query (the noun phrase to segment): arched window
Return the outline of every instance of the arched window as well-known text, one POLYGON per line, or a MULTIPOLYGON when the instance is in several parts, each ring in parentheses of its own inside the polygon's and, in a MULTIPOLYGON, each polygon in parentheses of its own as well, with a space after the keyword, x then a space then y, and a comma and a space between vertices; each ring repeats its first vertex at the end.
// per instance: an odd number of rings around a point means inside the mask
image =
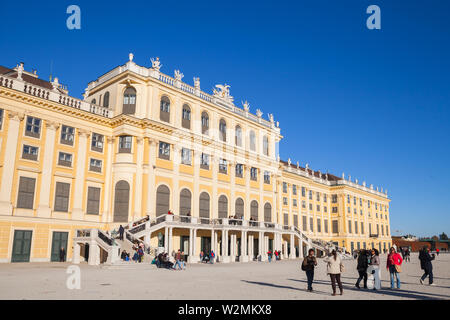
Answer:
POLYGON ((269 145, 268 138, 269 137, 265 136, 263 138, 263 154, 267 156, 269 155, 269 145))
POLYGON ((242 130, 240 126, 238 126, 240 125, 236 126, 235 133, 235 145, 241 147, 242 147, 242 130))
POLYGON ((183 105, 182 114, 182 127, 188 129, 190 129, 191 117, 191 111, 190 107, 186 104, 183 105))
POLYGON ((254 199, 251 203, 251 218, 253 218, 253 220, 258 221, 258 202, 255 200, 254 199))
POLYGON ((114 210, 114 215, 113 222, 128 222, 129 204, 130 187, 127 181, 122 180, 117 182, 115 187, 114 210))
POLYGON ((235 204, 235 214, 238 218, 242 218, 244 215, 244 202, 242 198, 237 198, 235 204))
POLYGON ((96 104, 96 99, 94 99, 90 102, 93 104, 96 104))
POLYGON ((164 185, 160 185, 157 189, 156 198, 156 216, 160 216, 168 213, 169 209, 170 199, 170 191, 168 187, 164 185))
POLYGON ((185 216, 189 213, 191 213, 191 192, 187 189, 183 189, 180 193, 180 205, 179 214, 183 216, 185 216))
POLYGON ((219 197, 218 204, 218 217, 221 218, 227 218, 228 216, 228 202, 226 196, 222 195, 219 197))
POLYGON ((254 130, 250 131, 250 150, 255 151, 256 149, 256 140, 254 131, 252 131, 254 130))
POLYGON ((270 203, 266 203, 264 206, 264 221, 267 222, 271 222, 272 220, 272 214, 271 212, 272 208, 270 203))
POLYGON ((160 105, 160 119, 161 121, 170 122, 170 101, 168 97, 164 96, 161 98, 160 105))
POLYGON ((203 191, 200 195, 199 202, 199 217, 202 218, 210 218, 210 197, 208 193, 204 192, 203 191))
POLYGON ((123 104, 123 108, 122 113, 125 114, 135 114, 136 108, 136 90, 132 87, 127 87, 124 93, 123 104))
POLYGON ((108 108, 109 106, 109 97, 110 95, 108 91, 107 91, 104 96, 103 104, 103 108, 104 107, 108 108))
POLYGON ((202 134, 208 135, 209 133, 209 117, 207 113, 206 112, 202 112, 201 118, 202 128, 202 134))
POLYGON ((226 123, 224 119, 221 119, 219 123, 219 139, 224 142, 226 142, 226 123))

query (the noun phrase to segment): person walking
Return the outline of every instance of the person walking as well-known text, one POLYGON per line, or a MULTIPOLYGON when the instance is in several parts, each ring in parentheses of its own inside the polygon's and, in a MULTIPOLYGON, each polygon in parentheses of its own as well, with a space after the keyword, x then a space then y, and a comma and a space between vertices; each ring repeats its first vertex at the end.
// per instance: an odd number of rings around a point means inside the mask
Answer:
POLYGON ((215 254, 213 250, 211 250, 210 255, 210 263, 213 264, 214 264, 215 254))
POLYGON ((397 289, 400 289, 401 285, 399 273, 401 272, 401 265, 403 261, 401 255, 397 253, 394 247, 390 247, 390 252, 387 258, 387 262, 386 267, 390 274, 391 285, 391 289, 394 289, 394 278, 395 276, 396 280, 397 289))
POLYGON ((308 254, 304 259, 302 263, 302 270, 306 272, 308 286, 307 289, 308 293, 313 291, 312 285, 314 277, 314 269, 316 265, 317 267, 317 260, 315 256, 314 255, 314 251, 313 249, 309 249, 308 254))
POLYGON ((371 265, 373 269, 374 279, 374 286, 373 290, 380 290, 381 288, 381 281, 380 266, 380 262, 379 253, 377 249, 372 249, 371 251, 370 264, 371 265))
POLYGON ((65 261, 66 253, 65 248, 63 247, 61 247, 59 254, 60 262, 64 262, 65 261))
POLYGON ((421 269, 425 271, 420 280, 420 284, 424 284, 424 281, 428 275, 429 279, 429 285, 433 287, 433 276, 432 263, 431 261, 435 259, 435 255, 434 254, 430 255, 430 250, 429 248, 426 244, 422 249, 419 254, 419 258, 421 266, 421 269))
POLYGON ((367 271, 369 264, 366 250, 362 249, 359 253, 357 263, 357 270, 359 274, 358 280, 357 281, 355 285, 359 290, 360 288, 360 281, 363 280, 365 290, 366 288, 367 290, 367 277, 368 279, 367 271))
POLYGON ((183 254, 180 249, 179 249, 176 254, 175 257, 176 262, 174 268, 175 270, 178 265, 179 269, 180 270, 185 270, 185 265, 183 259, 183 254))
POLYGON ((122 240, 123 240, 124 229, 122 225, 120 225, 119 230, 119 239, 122 240))
POLYGON ((267 252, 269 264, 271 262, 272 258, 272 251, 270 250, 267 252))
POLYGON ((324 259, 324 262, 328 263, 327 264, 327 274, 330 275, 331 283, 333 292, 332 295, 335 296, 336 294, 336 281, 340 290, 340 295, 343 295, 343 288, 341 280, 341 274, 343 271, 343 265, 341 259, 337 254, 336 250, 332 250, 331 255, 324 259))

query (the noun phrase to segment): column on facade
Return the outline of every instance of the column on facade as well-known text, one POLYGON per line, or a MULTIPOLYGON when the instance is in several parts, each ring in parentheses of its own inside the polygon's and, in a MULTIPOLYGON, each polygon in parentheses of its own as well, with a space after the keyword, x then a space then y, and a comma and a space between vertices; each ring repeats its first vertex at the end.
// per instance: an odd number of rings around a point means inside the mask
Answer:
POLYGON ((290 253, 289 257, 290 259, 294 259, 296 258, 295 247, 295 239, 294 234, 291 234, 290 237, 290 253))
POLYGON ((144 145, 143 146, 144 141, 142 137, 136 137, 137 147, 137 151, 136 174, 135 198, 134 215, 133 221, 138 220, 142 215, 142 206, 143 176, 143 167, 144 145))
POLYGON ((284 245, 283 252, 284 258, 286 258, 287 260, 288 256, 288 242, 284 240, 283 241, 284 245))
POLYGON ((104 194, 103 203, 102 222, 113 222, 113 214, 111 210, 112 206, 111 196, 111 185, 113 180, 112 171, 112 166, 114 154, 114 147, 115 137, 106 137, 107 147, 106 169, 105 173, 104 194))
POLYGON ((172 208, 170 208, 172 211, 179 215, 180 214, 179 209, 180 208, 179 203, 180 196, 179 189, 179 165, 181 162, 181 149, 178 145, 174 145, 173 168, 173 174, 172 179, 173 183, 172 198, 171 204, 172 202, 172 208))
POLYGON ((273 209, 272 216, 272 221, 276 223, 277 225, 279 222, 277 216, 278 215, 279 205, 277 199, 278 192, 277 189, 277 181, 276 176, 275 174, 271 174, 271 180, 273 193, 272 191, 272 198, 273 206, 272 204, 273 209))
POLYGON ((76 242, 74 242, 73 245, 72 262, 72 263, 77 264, 81 263, 80 262, 80 244, 76 242))
POLYGON ((239 258, 240 261, 243 262, 248 262, 247 243, 247 231, 241 231, 241 244, 240 242, 241 248, 241 254, 239 258))
POLYGON ((168 229, 169 233, 168 240, 168 253, 171 254, 173 250, 173 227, 169 227, 168 229))
POLYGON ((169 233, 168 229, 170 228, 166 227, 164 229, 164 251, 167 253, 169 253, 169 241, 168 243, 169 239, 169 233))
POLYGON ((254 257, 254 237, 253 235, 249 235, 248 238, 248 243, 247 243, 249 259, 250 260, 252 261, 254 257))
POLYGON ((229 262, 228 247, 228 230, 224 229, 223 231, 222 229, 222 252, 221 261, 225 263, 229 262))
POLYGON ((216 251, 216 237, 215 230, 212 229, 211 232, 211 250, 216 254, 217 254, 216 251))
POLYGON ((209 218, 213 219, 218 217, 218 194, 217 189, 218 171, 219 173, 218 166, 219 156, 211 154, 213 155, 209 156, 211 157, 211 161, 212 177, 212 197, 211 199, 212 203, 211 205, 212 211, 209 218))
POLYGON ((259 189, 259 210, 259 214, 262 218, 261 217, 261 221, 265 221, 264 212, 264 199, 263 180, 263 170, 259 168, 256 170, 258 171, 259 189))
POLYGON ((269 236, 264 236, 264 252, 263 250, 265 258, 267 258, 267 253, 269 249, 269 236))
POLYGON ((278 202, 278 206, 277 221, 280 225, 284 225, 282 207, 283 209, 282 202, 282 185, 281 178, 280 176, 280 181, 278 181, 277 186, 278 202))
POLYGON ((156 190, 154 189, 155 185, 155 178, 156 156, 156 149, 157 141, 152 138, 147 138, 149 145, 149 162, 148 166, 147 199, 147 206, 146 210, 148 217, 152 217, 156 216, 156 212, 154 211, 156 207, 156 190))
POLYGON ((6 140, 2 143, 5 144, 5 156, 3 166, 1 183, 0 188, 0 215, 12 215, 12 201, 11 197, 13 188, 13 181, 15 170, 15 157, 17 150, 19 133, 20 123, 23 119, 24 115, 17 112, 8 111, 8 130, 6 140))
POLYGON ((191 209, 191 216, 199 217, 199 190, 200 172, 200 168, 201 156, 202 152, 198 150, 193 150, 193 154, 194 176, 194 189, 192 197, 193 197, 193 205, 191 209))
POLYGON ((50 193, 50 188, 52 177, 52 171, 55 141, 56 132, 59 126, 57 123, 49 121, 45 121, 46 129, 46 133, 44 149, 44 153, 42 167, 41 184, 39 200, 39 204, 37 210, 37 217, 48 218, 51 216, 50 193))
POLYGON ((303 242, 301 236, 299 239, 299 258, 302 258, 303 256, 303 242))
POLYGON ((230 183, 230 215, 234 216, 235 214, 236 216, 235 207, 235 171, 236 161, 232 160, 234 161, 230 161, 230 174, 231 178, 230 183))
POLYGON ((87 131, 79 129, 78 132, 78 147, 77 151, 76 172, 74 192, 74 198, 72 214, 72 220, 83 220, 83 199, 85 179, 86 152, 87 151, 88 139, 91 134, 87 131))
POLYGON ((230 254, 229 252, 230 257, 230 261, 233 262, 235 261, 235 257, 236 255, 235 251, 236 247, 236 236, 235 234, 231 234, 230 237, 230 254))
POLYGON ((265 261, 266 253, 264 251, 264 232, 260 231, 262 232, 259 232, 258 247, 258 254, 260 257, 261 261, 265 261))
POLYGON ((245 172, 244 170, 245 178, 245 210, 244 215, 246 215, 245 220, 249 220, 251 215, 251 209, 250 190, 250 167, 248 164, 244 164, 246 165, 243 165, 245 172))

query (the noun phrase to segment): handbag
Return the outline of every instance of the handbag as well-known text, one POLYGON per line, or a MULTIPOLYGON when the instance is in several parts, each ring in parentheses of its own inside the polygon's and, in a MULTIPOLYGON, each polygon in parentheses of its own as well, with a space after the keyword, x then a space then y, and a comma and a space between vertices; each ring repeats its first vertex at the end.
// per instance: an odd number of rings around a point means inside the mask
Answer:
POLYGON ((399 265, 394 265, 395 267, 395 269, 397 273, 401 273, 401 266, 399 265))
POLYGON ((345 269, 343 264, 340 264, 340 272, 343 273, 345 269))

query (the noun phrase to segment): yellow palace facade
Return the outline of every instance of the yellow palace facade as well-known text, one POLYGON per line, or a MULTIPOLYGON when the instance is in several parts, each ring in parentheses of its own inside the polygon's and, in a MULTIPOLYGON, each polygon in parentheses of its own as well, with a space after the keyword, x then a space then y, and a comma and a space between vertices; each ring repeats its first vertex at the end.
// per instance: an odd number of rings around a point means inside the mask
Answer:
POLYGON ((67 248, 67 260, 87 259, 85 247, 78 242, 81 230, 114 230, 121 224, 131 229, 141 218, 155 219, 166 216, 169 210, 177 217, 184 217, 210 225, 220 222, 229 225, 272 227, 273 233, 263 229, 243 230, 175 226, 167 225, 142 236, 150 247, 162 247, 166 250, 184 249, 193 258, 201 251, 218 250, 217 256, 242 256, 245 262, 259 254, 262 261, 267 250, 280 250, 291 259, 300 256, 315 241, 332 242, 349 250, 374 247, 382 251, 390 246, 389 201, 386 191, 340 177, 280 160, 277 151, 282 138, 278 124, 270 113, 265 120, 260 109, 253 115, 246 101, 241 109, 235 105, 228 85, 217 85, 212 95, 200 90, 200 78, 194 78, 194 87, 184 83, 182 73, 176 70, 173 78, 162 73, 159 59, 152 59, 152 67, 137 66, 131 53, 128 61, 89 83, 82 100, 69 96, 67 89, 55 79, 50 82, 38 78, 37 74, 25 71, 22 63, 12 69, 0 66, 0 262, 43 261, 57 261, 60 247, 67 248), (228 221, 231 215, 245 222, 228 221))

